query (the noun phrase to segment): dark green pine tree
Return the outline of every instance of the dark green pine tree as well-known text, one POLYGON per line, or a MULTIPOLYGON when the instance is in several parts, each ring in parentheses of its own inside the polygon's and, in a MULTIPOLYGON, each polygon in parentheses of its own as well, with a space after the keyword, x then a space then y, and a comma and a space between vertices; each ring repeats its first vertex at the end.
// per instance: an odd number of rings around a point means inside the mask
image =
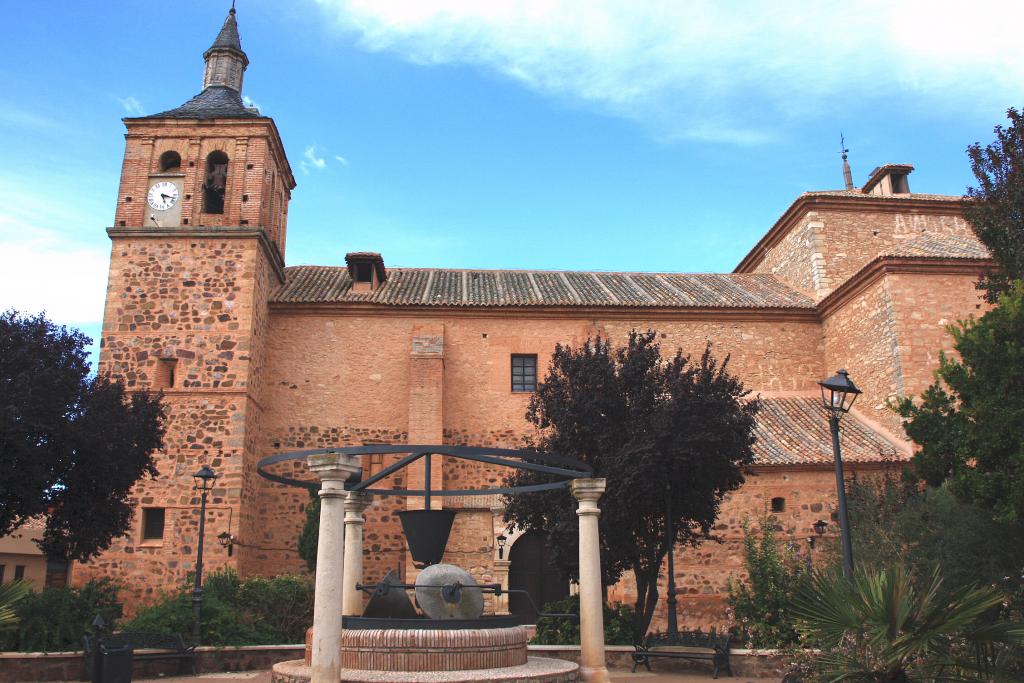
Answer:
POLYGON ((976 320, 967 320, 950 329, 960 360, 941 355, 936 382, 926 390, 918 402, 906 397, 898 405, 906 432, 922 448, 913 459, 914 471, 935 487, 946 482, 958 499, 988 509, 997 521, 1018 525, 1024 523, 1024 283, 1017 281, 999 299, 998 306, 976 320))

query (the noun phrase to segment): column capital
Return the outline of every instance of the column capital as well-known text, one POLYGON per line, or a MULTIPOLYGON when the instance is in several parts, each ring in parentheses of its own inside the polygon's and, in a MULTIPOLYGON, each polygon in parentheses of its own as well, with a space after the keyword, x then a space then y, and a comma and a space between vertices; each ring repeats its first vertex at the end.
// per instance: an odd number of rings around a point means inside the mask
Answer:
POLYGON ((344 505, 346 516, 346 521, 350 521, 350 517, 357 517, 360 522, 362 521, 362 514, 372 501, 372 495, 361 491, 348 491, 344 505))
POLYGON ((320 454, 311 455, 306 458, 307 468, 316 475, 322 482, 331 481, 346 481, 360 470, 358 456, 334 452, 328 452, 320 454))
POLYGON ((573 479, 570 483, 570 489, 573 496, 580 502, 591 502, 596 503, 605 491, 606 487, 606 479, 602 478, 579 478, 573 479))

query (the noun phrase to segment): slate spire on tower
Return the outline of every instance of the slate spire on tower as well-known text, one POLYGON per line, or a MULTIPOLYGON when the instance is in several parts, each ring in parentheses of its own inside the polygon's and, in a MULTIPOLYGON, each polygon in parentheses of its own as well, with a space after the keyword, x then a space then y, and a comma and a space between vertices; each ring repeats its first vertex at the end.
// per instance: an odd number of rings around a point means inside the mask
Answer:
POLYGON ((249 61, 241 46, 237 25, 236 12, 233 5, 217 37, 209 49, 203 55, 206 62, 206 68, 204 76, 204 89, 213 86, 222 86, 232 88, 240 93, 242 88, 242 78, 249 61))
POLYGON ((243 76, 249 62, 247 55, 242 49, 238 31, 235 7, 232 5, 221 29, 213 43, 203 54, 205 65, 203 89, 198 95, 179 107, 142 118, 182 118, 189 119, 244 118, 260 117, 259 110, 246 106, 241 95, 243 76))

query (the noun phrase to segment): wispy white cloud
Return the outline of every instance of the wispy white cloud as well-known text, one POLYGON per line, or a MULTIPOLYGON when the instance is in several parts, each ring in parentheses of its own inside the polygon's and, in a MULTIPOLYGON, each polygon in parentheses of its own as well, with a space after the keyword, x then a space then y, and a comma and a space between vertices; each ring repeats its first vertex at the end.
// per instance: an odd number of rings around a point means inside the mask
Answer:
POLYGON ((133 96, 129 96, 124 98, 118 97, 116 98, 125 110, 127 113, 139 116, 145 115, 145 112, 142 103, 133 96))
POLYGON ((321 171, 326 168, 326 162, 325 158, 318 156, 317 145, 307 145, 304 151, 303 158, 299 164, 302 171, 308 175, 311 169, 315 169, 321 171))
POLYGON ((31 111, 10 103, 0 102, 0 123, 21 128, 46 129, 56 129, 64 126, 61 122, 46 115, 31 111))
POLYGON ((258 110, 262 113, 262 106, 258 103, 253 100, 249 95, 243 95, 243 102, 245 106, 250 108, 254 108, 258 110))
MULTIPOLYGON (((82 241, 64 231, 68 225, 86 225, 101 226, 103 218, 95 213, 92 206, 70 207, 59 197, 36 191, 29 185, 7 178, 0 178, 0 253, 4 254, 4 267, 0 274, 0 309, 14 308, 26 313, 45 311, 51 319, 63 324, 95 324, 101 320, 105 295, 109 250, 101 228, 97 227, 94 241, 82 241)), ((54 178, 53 186, 60 186, 62 178, 54 178)))
POLYGON ((344 157, 340 155, 335 155, 335 159, 341 164, 344 166, 349 166, 349 161, 344 157))
POLYGON ((488 0, 316 0, 334 19, 343 33, 355 32, 366 49, 392 52, 419 64, 474 64, 490 68, 539 92, 595 105, 607 112, 649 125, 658 136, 751 144, 773 139, 777 122, 812 118, 848 102, 881 102, 908 95, 922 107, 964 112, 1004 107, 1017 102, 1024 77, 1024 45, 1017 30, 1024 18, 1024 4, 985 0, 968 3, 876 0, 808 3, 804 0, 753 2, 650 0, 488 0))

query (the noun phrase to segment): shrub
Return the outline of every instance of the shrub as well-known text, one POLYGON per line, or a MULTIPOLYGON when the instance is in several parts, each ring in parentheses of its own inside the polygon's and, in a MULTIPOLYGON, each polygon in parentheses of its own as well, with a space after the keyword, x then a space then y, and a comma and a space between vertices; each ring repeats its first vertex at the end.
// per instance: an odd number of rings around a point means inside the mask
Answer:
POLYGON ((822 648, 809 664, 812 681, 880 682, 1020 680, 1012 650, 1024 643, 1024 624, 991 620, 1004 595, 989 587, 968 586, 949 591, 944 589, 939 568, 935 566, 927 576, 916 577, 901 564, 878 570, 860 565, 851 581, 836 570, 816 574, 798 590, 793 606, 799 628, 808 643, 822 648))
MULTIPOLYGON (((579 621, 580 605, 579 596, 571 596, 544 605, 544 612, 576 615, 572 617, 539 617, 537 624, 537 631, 530 643, 546 645, 579 645, 581 641, 579 621)), ((634 617, 633 609, 627 605, 619 604, 612 606, 605 604, 604 612, 605 643, 613 645, 631 645, 634 617)))
POLYGON ((0 630, 8 630, 14 628, 18 622, 18 618, 14 608, 15 603, 25 597, 30 591, 31 584, 25 581, 17 580, 0 585, 0 630))
POLYGON ((113 625, 122 616, 122 606, 117 597, 119 586, 109 578, 90 581, 80 588, 69 587, 47 588, 37 593, 30 593, 13 606, 19 622, 17 628, 0 634, 0 650, 21 651, 47 651, 76 650, 81 648, 83 637, 92 632, 92 621, 98 613, 108 625, 113 625))
POLYGON ((796 644, 799 639, 791 612, 791 604, 795 593, 807 579, 808 569, 795 550, 788 546, 780 548, 776 535, 776 521, 774 517, 767 517, 761 521, 759 533, 752 530, 748 520, 744 520, 744 563, 749 578, 745 581, 737 581, 730 577, 727 584, 729 596, 728 601, 737 622, 733 631, 752 648, 780 648, 796 644))
MULTIPOLYGON (((206 645, 226 646, 303 643, 305 629, 311 624, 313 589, 311 582, 304 577, 285 575, 272 578, 255 577, 242 581, 234 570, 226 569, 209 573, 204 582, 202 609, 202 642, 206 645)), ((143 631, 173 634, 189 634, 192 629, 191 581, 174 593, 166 595, 158 602, 141 610, 136 617, 123 626, 123 630, 143 631)))

